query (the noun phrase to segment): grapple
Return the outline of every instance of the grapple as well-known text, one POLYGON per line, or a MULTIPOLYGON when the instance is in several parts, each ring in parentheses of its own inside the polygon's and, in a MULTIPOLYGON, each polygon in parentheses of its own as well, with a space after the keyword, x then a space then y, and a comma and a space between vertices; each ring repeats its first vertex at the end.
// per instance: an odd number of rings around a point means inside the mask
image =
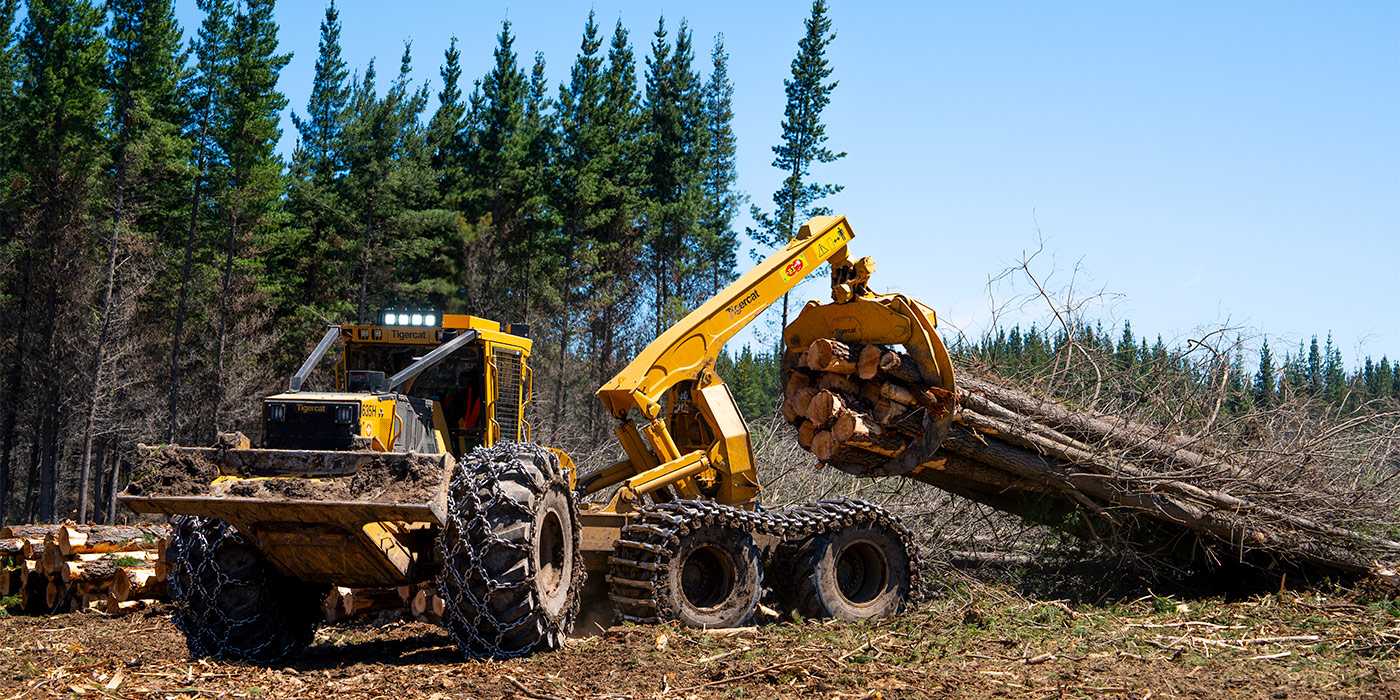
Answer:
POLYGON ((906 475, 929 460, 949 434, 956 406, 955 379, 950 357, 936 330, 936 315, 932 309, 902 294, 872 294, 866 286, 875 264, 869 258, 862 258, 852 263, 833 264, 833 303, 809 302, 784 331, 784 370, 795 367, 799 357, 815 341, 824 337, 850 344, 902 345, 916 363, 923 381, 937 398, 937 402, 924 407, 922 436, 881 466, 867 471, 866 476, 906 475))

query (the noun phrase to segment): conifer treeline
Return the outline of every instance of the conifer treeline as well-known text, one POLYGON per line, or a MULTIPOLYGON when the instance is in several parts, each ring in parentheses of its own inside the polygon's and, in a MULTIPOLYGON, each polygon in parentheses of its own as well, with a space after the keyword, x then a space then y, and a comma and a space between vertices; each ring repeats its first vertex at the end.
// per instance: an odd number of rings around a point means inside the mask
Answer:
MULTIPOLYGON (((0 1, 0 331, 0 522, 107 516, 137 442, 207 444, 219 430, 256 431, 258 397, 278 390, 328 324, 371 320, 385 306, 419 306, 533 325, 536 437, 569 448, 603 440, 610 428, 590 394, 656 333, 734 279, 738 241, 733 222, 745 199, 736 189, 732 89, 722 35, 699 56, 691 28, 660 20, 639 52, 622 21, 605 29, 589 13, 568 78, 555 87, 546 82, 544 55, 518 56, 510 22, 502 22, 489 71, 475 80, 462 74, 462 46, 452 40, 432 81, 417 76, 408 43, 389 81, 379 80, 381 65, 349 66, 341 54, 339 13, 333 2, 325 11, 309 101, 292 107, 297 145, 288 162, 276 151, 285 99, 278 76, 291 57, 279 47, 273 0, 196 0, 204 20, 187 44, 170 0, 27 0, 0 1)), ((812 9, 824 23, 825 2, 812 9)))
MULTIPOLYGON (((1321 346, 1315 334, 1306 347, 1300 339, 1296 352, 1287 353, 1277 360, 1266 338, 1261 344, 1258 362, 1246 361, 1245 349, 1238 338, 1228 350, 1203 362, 1187 359, 1193 348, 1169 347, 1159 334, 1150 346, 1146 335, 1135 338, 1131 323, 1126 320, 1117 340, 1100 324, 1075 323, 1074 342, 1111 363, 1096 374, 1084 368, 1072 373, 1070 381, 1093 382, 1109 376, 1114 390, 1129 392, 1155 388, 1164 383, 1183 380, 1203 391, 1215 391, 1224 377, 1225 409, 1231 413, 1273 408, 1296 401, 1331 410, 1352 411, 1372 404, 1376 410, 1394 410, 1400 403, 1400 363, 1392 363, 1386 355, 1377 362, 1368 356, 1356 368, 1349 370, 1329 333, 1321 346)), ((967 361, 973 361, 1002 376, 1033 375, 1061 357, 1071 337, 1063 329, 1050 334, 1034 325, 1024 330, 1019 325, 1008 328, 1002 327, 972 343, 957 346, 954 351, 967 361)))

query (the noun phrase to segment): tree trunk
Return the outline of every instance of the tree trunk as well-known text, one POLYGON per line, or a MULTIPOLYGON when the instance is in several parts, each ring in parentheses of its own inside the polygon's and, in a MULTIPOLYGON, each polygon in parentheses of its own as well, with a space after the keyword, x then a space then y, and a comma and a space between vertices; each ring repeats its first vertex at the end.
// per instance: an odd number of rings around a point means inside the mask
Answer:
MULTIPOLYGON (((357 315, 357 323, 362 325, 367 322, 367 306, 368 282, 371 260, 371 249, 373 237, 374 219, 372 211, 366 215, 364 244, 363 243, 361 276, 357 315)), ((373 200, 371 197, 371 208, 373 200)))
POLYGON ((101 385, 101 373, 110 325, 113 293, 117 278, 116 263, 120 227, 124 211, 125 184, 127 168, 127 150, 125 146, 128 128, 126 115, 128 99, 124 98, 121 143, 117 157, 115 196, 111 235, 108 245, 108 257, 105 275, 104 293, 98 333, 89 374, 89 391, 83 435, 83 450, 80 467, 77 512, 77 521, 84 522, 88 521, 89 485, 91 480, 92 450, 101 385))
POLYGON ((10 497, 13 490, 11 480, 11 466, 16 440, 16 432, 21 406, 25 404, 20 394, 27 356, 25 352, 25 340, 28 328, 28 310, 32 277, 31 270, 32 262, 27 250, 18 262, 21 266, 23 283, 12 356, 10 362, 10 370, 6 378, 4 395, 8 397, 2 438, 0 436, 0 523, 8 522, 10 497))
POLYGON ((56 230, 52 230, 50 236, 50 279, 47 287, 42 344, 44 349, 41 359, 42 373, 43 405, 41 409, 40 444, 40 487, 38 520, 46 522, 53 521, 57 514, 58 456, 59 430, 58 420, 60 387, 58 373, 57 312, 59 246, 56 230))
POLYGON ((178 402, 180 378, 180 356, 195 242, 198 230, 198 216, 203 193, 202 189, 207 152, 208 130, 210 117, 207 110, 201 123, 195 180, 192 194, 190 219, 185 245, 172 339, 170 383, 168 402, 169 409, 168 424, 168 442, 173 443, 177 442, 178 414, 178 402))
POLYGON ((117 515, 117 502, 116 495, 120 490, 120 476, 122 459, 120 453, 113 457, 112 464, 110 490, 111 496, 108 501, 108 509, 106 523, 116 525, 117 515))

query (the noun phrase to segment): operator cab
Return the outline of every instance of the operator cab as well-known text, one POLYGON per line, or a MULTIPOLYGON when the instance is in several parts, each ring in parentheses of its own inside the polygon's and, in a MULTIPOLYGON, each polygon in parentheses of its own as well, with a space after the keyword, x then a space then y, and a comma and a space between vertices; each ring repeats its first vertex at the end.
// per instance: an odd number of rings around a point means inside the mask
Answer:
POLYGON ((263 447, 283 449, 368 449, 397 452, 450 453, 458 457, 478 446, 488 446, 500 441, 529 441, 529 426, 523 416, 532 378, 526 364, 531 347, 527 325, 513 324, 503 331, 498 323, 472 316, 418 311, 382 310, 376 325, 332 327, 292 381, 289 391, 264 400, 263 447), (342 349, 335 365, 335 392, 305 392, 300 389, 309 373, 338 339, 342 349), (334 426, 313 419, 323 411, 337 419, 334 426), (287 420, 311 414, 313 420, 287 420))

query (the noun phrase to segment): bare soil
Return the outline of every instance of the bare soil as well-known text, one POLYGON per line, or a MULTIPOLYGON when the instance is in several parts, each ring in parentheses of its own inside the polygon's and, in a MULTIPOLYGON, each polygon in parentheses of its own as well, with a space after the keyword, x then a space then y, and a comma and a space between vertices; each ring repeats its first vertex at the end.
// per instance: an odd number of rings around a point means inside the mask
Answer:
POLYGON ((144 472, 127 488, 131 495, 203 496, 331 501, 366 501, 380 503, 426 503, 435 496, 443 478, 440 456, 415 454, 385 453, 370 460, 356 473, 349 476, 312 479, 288 478, 268 478, 209 485, 219 473, 217 465, 207 459, 170 448, 163 448, 150 456, 143 466, 144 472))
POLYGON ((173 447, 166 446, 146 456, 138 468, 134 479, 128 486, 125 493, 138 496, 162 495, 167 496, 190 496, 207 494, 211 481, 219 475, 219 468, 215 463, 201 456, 181 451, 173 447))
POLYGON ((94 613, 0 619, 0 698, 78 697, 164 698, 169 697, 370 698, 506 698, 616 700, 651 698, 974 698, 997 697, 1130 699, 1163 698, 1400 698, 1400 606, 1343 592, 1265 594, 1229 603, 1215 598, 1188 600, 1151 596, 1092 606, 1024 598, 1009 587, 962 582, 905 614, 877 624, 782 622, 722 637, 670 626, 596 626, 562 651, 511 661, 464 661, 442 630, 420 623, 327 626, 318 631, 314 645, 294 661, 270 668, 188 659, 183 639, 162 610, 115 619, 94 613))

